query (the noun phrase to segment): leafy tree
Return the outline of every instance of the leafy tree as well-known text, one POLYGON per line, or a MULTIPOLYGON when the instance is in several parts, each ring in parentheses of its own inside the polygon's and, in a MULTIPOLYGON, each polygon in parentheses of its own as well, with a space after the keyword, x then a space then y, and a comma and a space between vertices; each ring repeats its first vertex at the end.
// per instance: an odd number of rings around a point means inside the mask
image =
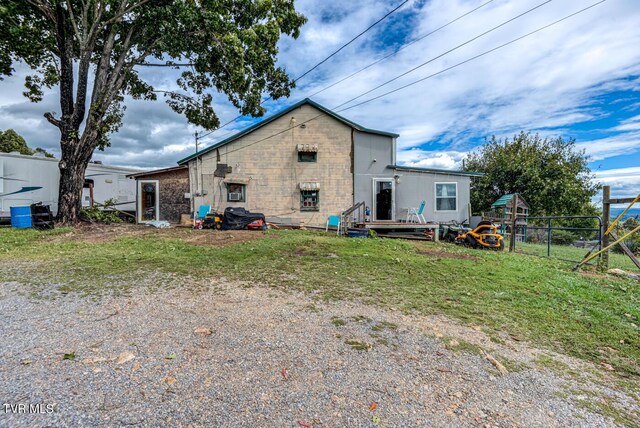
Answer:
POLYGON ((494 136, 476 151, 467 156, 464 165, 464 170, 481 172, 486 174, 472 183, 471 194, 472 207, 476 212, 489 211, 493 202, 505 194, 520 193, 530 206, 530 215, 587 215, 594 214, 595 210, 590 201, 599 189, 587 164, 588 158, 583 151, 576 150, 574 139, 566 141, 561 138, 542 138, 537 134, 521 132, 512 138, 499 139, 494 136))
POLYGON ((48 157, 52 157, 54 156, 44 149, 38 147, 34 150, 29 148, 24 138, 11 128, 5 131, 0 131, 0 152, 10 153, 16 151, 24 155, 32 155, 35 153, 41 153, 48 157))
POLYGON ((24 138, 12 129, 8 129, 5 131, 0 131, 0 152, 10 153, 11 152, 19 152, 20 154, 29 155, 33 154, 33 152, 28 146, 24 138))
POLYGON ((26 96, 35 103, 42 100, 44 87, 59 86, 60 116, 48 111, 44 117, 59 129, 61 152, 58 221, 75 222, 81 207, 81 195, 84 173, 95 149, 103 149, 109 145, 109 134, 118 130, 124 113, 123 98, 155 100, 160 93, 173 110, 185 116, 189 122, 211 130, 220 125, 213 108, 210 88, 223 93, 242 114, 261 115, 266 111, 259 103, 264 90, 275 99, 289 95, 293 83, 282 68, 276 66, 277 43, 283 34, 296 38, 306 18, 295 11, 294 0, 1 0, 0 5, 0 75, 11 75, 13 60, 23 61, 37 72, 26 78, 26 96), (159 91, 141 78, 139 69, 145 67, 168 67, 184 70, 177 81, 177 91, 159 91))

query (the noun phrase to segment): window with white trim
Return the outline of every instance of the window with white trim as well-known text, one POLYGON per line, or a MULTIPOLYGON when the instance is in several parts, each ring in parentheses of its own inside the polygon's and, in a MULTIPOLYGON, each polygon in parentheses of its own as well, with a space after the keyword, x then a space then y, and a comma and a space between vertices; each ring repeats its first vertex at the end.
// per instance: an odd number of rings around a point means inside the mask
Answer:
POLYGON ((436 211, 457 211, 457 183, 435 183, 436 211))
POLYGON ((245 202, 245 195, 246 185, 242 184, 228 183, 227 186, 227 202, 245 202))

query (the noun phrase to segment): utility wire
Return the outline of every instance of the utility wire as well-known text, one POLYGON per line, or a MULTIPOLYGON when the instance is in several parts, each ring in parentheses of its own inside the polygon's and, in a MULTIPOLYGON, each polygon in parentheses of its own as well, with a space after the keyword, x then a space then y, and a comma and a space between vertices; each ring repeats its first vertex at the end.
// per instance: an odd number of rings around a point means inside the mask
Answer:
POLYGON ((512 22, 528 14, 549 3, 554 0, 547 0, 522 13, 505 21, 498 25, 442 53, 405 72, 383 83, 378 85, 371 89, 343 103, 335 108, 339 108, 368 94, 411 73, 456 50, 461 48, 478 39, 512 22))
POLYGON ((417 38, 398 48, 398 49, 351 74, 327 86, 308 96, 309 99, 347 80, 353 77, 379 63, 398 54, 399 52, 424 39, 443 29, 478 10, 494 1, 495 0, 490 0, 473 9, 437 28, 417 38))
MULTIPOLYGON (((337 106, 339 108, 364 96, 426 65, 492 32, 549 3, 554 0, 547 0, 530 9, 478 35, 473 38, 468 40, 417 66, 377 86, 372 89, 357 96, 337 106)), ((485 3, 436 29, 416 40, 406 45, 407 47, 416 42, 423 39, 467 15, 490 3, 491 1, 485 3)), ((311 97, 359 73, 389 57, 393 56, 403 48, 401 48, 389 55, 388 55, 339 81, 315 93, 311 97)), ((222 128, 230 123, 244 116, 241 115, 226 123, 217 129, 222 128)), ((215 130, 205 135, 215 132, 215 130)))
MULTIPOLYGON (((357 35, 328 56, 303 73, 292 81, 296 83, 330 59, 355 41, 398 10, 411 0, 405 0, 397 6, 357 35)), ((203 138, 211 134, 243 117, 245 115, 239 115, 216 129, 209 132, 203 135, 198 136, 197 138, 203 138)), ((270 100, 271 96, 260 103, 261 104, 270 100)))
MULTIPOLYGON (((352 106, 345 108, 339 111, 344 111, 368 103, 385 96, 426 80, 467 63, 517 42, 523 39, 556 25, 607 1, 601 0, 586 7, 557 20, 553 22, 503 44, 456 64, 446 68, 438 72, 420 79, 389 92, 367 100, 352 106)), ((283 130, 236 149, 228 151, 224 155, 241 150, 292 130, 319 118, 326 115, 324 112, 296 125, 283 130)))
MULTIPOLYGON (((338 110, 339 113, 381 98, 421 82, 441 74, 445 72, 505 47, 557 24, 577 15, 605 2, 607 0, 601 0, 578 11, 564 17, 545 26, 539 28, 535 30, 489 50, 458 63, 425 77, 400 87, 364 101, 342 109, 338 110)), ((339 108, 339 105, 335 109, 339 108)))

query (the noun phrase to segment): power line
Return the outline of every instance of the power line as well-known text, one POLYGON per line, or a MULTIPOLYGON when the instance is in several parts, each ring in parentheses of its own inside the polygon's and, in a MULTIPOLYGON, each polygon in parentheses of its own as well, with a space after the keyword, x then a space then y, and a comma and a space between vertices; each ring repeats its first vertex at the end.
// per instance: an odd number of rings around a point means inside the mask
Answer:
MULTIPOLYGON (((437 72, 396 89, 372 98, 366 100, 352 106, 339 110, 339 112, 347 110, 373 101, 395 92, 396 92, 424 81, 431 78, 481 57, 510 45, 530 36, 556 25, 607 1, 601 0, 586 7, 526 34, 518 37, 496 47, 456 64, 441 70, 437 72)), ((324 112, 307 120, 288 128, 258 140, 247 145, 233 150, 228 151, 224 154, 229 154, 246 148, 294 129, 326 115, 324 112)))
MULTIPOLYGON (((411 0, 405 0, 393 9, 350 40, 328 56, 303 73, 292 81, 295 83, 309 74, 355 41, 398 10, 411 0)), ((199 138, 203 138, 219 130, 243 117, 245 115, 239 115, 216 129, 209 132, 203 135, 200 135, 199 138)), ((261 104, 268 101, 273 97, 269 97, 260 103, 261 104)))
POLYGON ((494 1, 495 0, 490 0, 463 14, 441 26, 411 41, 389 54, 375 61, 353 73, 331 84, 308 96, 310 98, 319 94, 349 79, 379 63, 397 54, 401 51, 422 40, 445 28, 463 18, 469 15, 494 1))
POLYGON ((355 97, 343 103, 335 108, 339 108, 366 95, 415 71, 452 52, 463 47, 476 40, 510 23, 528 14, 549 3, 554 0, 547 0, 516 16, 511 18, 492 28, 454 47, 434 57, 411 69, 355 97))
POLYGON ((341 51, 378 24, 384 20, 399 9, 406 4, 410 0, 404 0, 404 1, 366 29, 357 35, 348 42, 342 46, 337 50, 321 61, 300 76, 294 80, 295 83, 307 75, 321 65, 341 51))
MULTIPOLYGON (((605 2, 607 0, 601 0, 578 11, 564 17, 545 26, 539 28, 535 30, 496 47, 458 63, 425 77, 400 87, 364 101, 342 109, 337 111, 340 112, 345 111, 381 98, 431 78, 457 67, 505 47, 557 24, 577 15, 605 2)), ((336 109, 340 107, 341 106, 337 106, 336 109)))
MULTIPOLYGON (((444 56, 492 32, 549 3, 554 0, 547 0, 530 9, 474 37, 423 63, 377 86, 372 89, 357 96, 337 106, 339 108, 376 90, 444 56)), ((469 14, 488 4, 491 0, 449 22, 405 46, 406 47, 417 41, 421 40, 469 14)), ((357 74, 389 57, 394 55, 402 49, 402 48, 395 52, 369 65, 336 83, 310 96, 315 95, 357 74)), ((220 129, 242 117, 242 114, 217 129, 220 129)), ((214 130, 200 137, 206 136, 217 130, 214 130)))

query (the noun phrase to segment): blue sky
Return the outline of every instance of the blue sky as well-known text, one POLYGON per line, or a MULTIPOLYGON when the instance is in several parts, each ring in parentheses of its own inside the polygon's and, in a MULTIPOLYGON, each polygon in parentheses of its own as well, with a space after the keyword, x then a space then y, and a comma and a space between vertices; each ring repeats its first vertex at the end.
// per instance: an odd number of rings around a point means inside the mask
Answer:
MULTIPOLYGON (((457 168, 466 154, 479 146, 488 135, 510 136, 522 130, 572 139, 593 158, 590 164, 600 182, 613 185, 615 195, 628 196, 640 193, 640 14, 639 0, 609 0, 586 12, 507 47, 404 90, 341 113, 364 126, 400 133, 398 158, 401 163, 426 167, 457 168)), ((412 0, 390 18, 299 82, 289 99, 266 103, 270 114, 317 91, 482 4, 488 0, 412 0)), ((474 13, 404 49, 395 56, 338 85, 313 98, 330 109, 539 4, 545 0, 494 0, 474 13)), ((401 0, 361 0, 353 3, 340 0, 296 0, 296 7, 309 18, 298 40, 286 38, 281 41, 279 61, 295 78, 399 4, 401 0)), ((194 151, 193 133, 197 130, 160 102, 128 101, 123 129, 112 138, 112 147, 94 157, 106 163, 147 168, 169 166, 194 151)), ((370 94, 374 96, 429 75, 552 22, 589 5, 597 0, 553 0, 515 21, 370 94)), ((49 92, 41 104, 33 105, 20 95, 26 70, 18 66, 16 75, 0 83, 0 129, 13 128, 25 136, 31 145, 57 152, 57 133, 41 116, 46 111, 56 111, 56 90, 49 92)), ((144 69, 140 74, 160 89, 175 89, 176 74, 163 69, 144 69)), ((207 145, 254 122, 248 117, 206 138, 207 145)), ((227 100, 216 94, 216 106, 223 123, 237 115, 227 100)))

